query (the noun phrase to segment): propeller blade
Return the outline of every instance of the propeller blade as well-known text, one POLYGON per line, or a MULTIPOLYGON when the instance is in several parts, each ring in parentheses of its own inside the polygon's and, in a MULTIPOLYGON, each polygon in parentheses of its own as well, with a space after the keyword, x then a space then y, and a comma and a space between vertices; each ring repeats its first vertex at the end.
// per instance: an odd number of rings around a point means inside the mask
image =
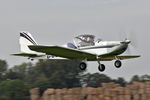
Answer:
POLYGON ((136 33, 132 31, 131 31, 129 35, 130 35, 129 38, 131 40, 131 44, 135 49, 137 46, 137 42, 136 33))
POLYGON ((131 51, 136 51, 132 49, 138 48, 137 47, 137 42, 136 33, 132 30, 129 32, 121 31, 118 35, 118 36, 120 39, 121 40, 125 40, 120 43, 127 43, 128 45, 128 47, 126 53, 131 54, 131 51), (131 42, 131 43, 130 44, 130 42, 131 42))

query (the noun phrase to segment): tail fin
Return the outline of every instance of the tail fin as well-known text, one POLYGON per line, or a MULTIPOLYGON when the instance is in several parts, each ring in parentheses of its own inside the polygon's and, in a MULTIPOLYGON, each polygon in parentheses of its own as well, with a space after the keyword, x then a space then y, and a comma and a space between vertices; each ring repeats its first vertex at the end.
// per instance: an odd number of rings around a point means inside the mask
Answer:
POLYGON ((28 46, 29 45, 37 45, 36 41, 34 39, 30 33, 28 32, 23 31, 21 32, 20 33, 20 38, 19 42, 20 44, 21 52, 28 53, 35 53, 35 52, 29 49, 28 46))

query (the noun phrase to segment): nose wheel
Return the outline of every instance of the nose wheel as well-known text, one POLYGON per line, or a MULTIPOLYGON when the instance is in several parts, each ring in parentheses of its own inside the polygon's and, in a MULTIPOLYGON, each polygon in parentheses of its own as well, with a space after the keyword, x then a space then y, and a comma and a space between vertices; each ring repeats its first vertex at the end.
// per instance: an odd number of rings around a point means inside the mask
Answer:
POLYGON ((122 64, 120 60, 116 60, 114 64, 116 68, 120 68, 122 64))

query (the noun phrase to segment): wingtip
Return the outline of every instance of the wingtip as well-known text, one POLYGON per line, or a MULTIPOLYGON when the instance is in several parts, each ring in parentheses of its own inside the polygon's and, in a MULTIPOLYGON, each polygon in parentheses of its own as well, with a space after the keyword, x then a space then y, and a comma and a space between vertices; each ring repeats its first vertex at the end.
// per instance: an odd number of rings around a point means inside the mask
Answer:
POLYGON ((138 55, 138 57, 141 57, 141 55, 138 55))
POLYGON ((140 55, 135 55, 134 54, 135 58, 138 58, 142 56, 140 55))

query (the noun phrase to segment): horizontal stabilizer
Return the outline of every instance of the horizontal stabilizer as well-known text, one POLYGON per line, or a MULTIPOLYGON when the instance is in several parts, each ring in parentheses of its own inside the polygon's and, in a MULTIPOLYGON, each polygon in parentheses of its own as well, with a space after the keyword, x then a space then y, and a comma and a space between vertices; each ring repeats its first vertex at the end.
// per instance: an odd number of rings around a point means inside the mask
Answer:
POLYGON ((31 57, 38 57, 38 55, 36 54, 24 53, 20 53, 16 54, 10 54, 14 56, 18 56, 31 57))

